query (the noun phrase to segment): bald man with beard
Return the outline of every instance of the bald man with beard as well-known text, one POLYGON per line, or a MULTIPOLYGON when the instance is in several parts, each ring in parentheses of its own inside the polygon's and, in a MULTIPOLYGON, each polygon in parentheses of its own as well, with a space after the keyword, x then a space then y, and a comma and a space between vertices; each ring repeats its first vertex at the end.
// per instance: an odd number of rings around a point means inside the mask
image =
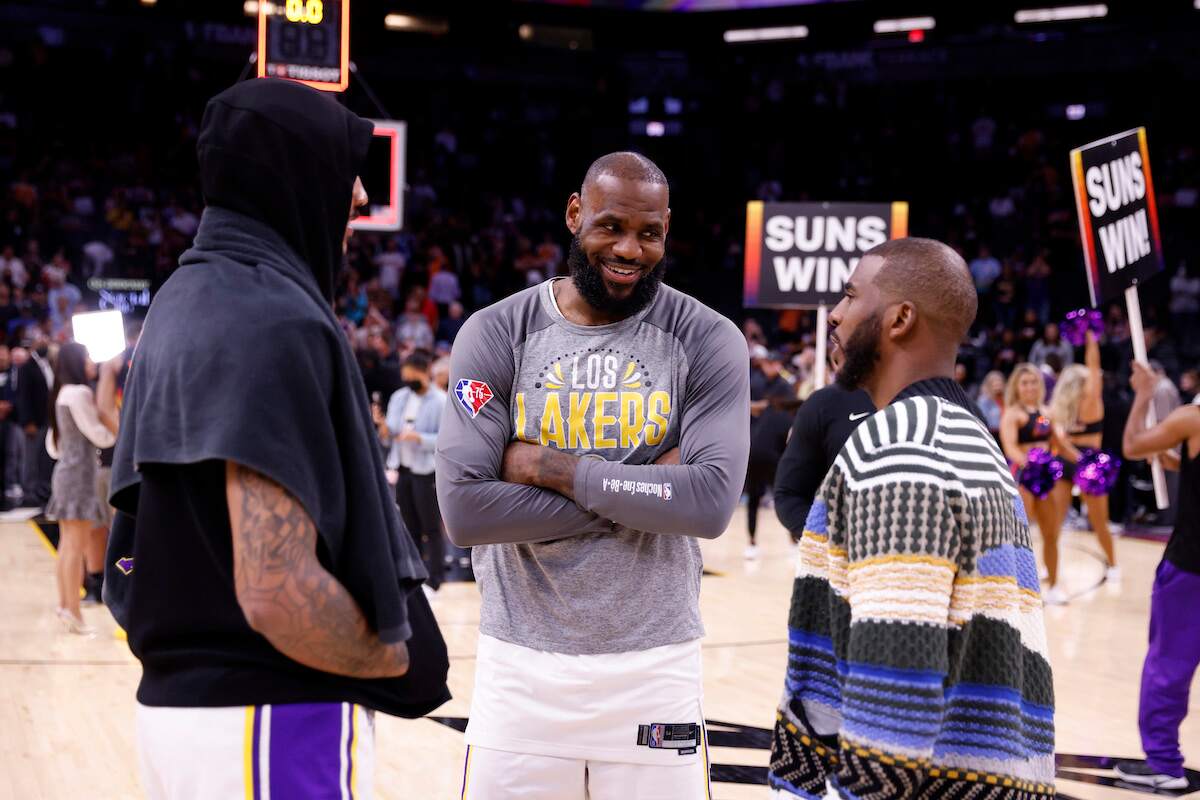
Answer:
POLYGON ((749 444, 749 364, 744 340, 734 323, 661 281, 670 214, 667 179, 649 159, 634 153, 614 153, 597 160, 566 207, 571 277, 547 281, 472 315, 456 339, 451 361, 451 393, 439 435, 436 473, 440 503, 449 536, 458 546, 469 547, 483 601, 462 796, 471 800, 621 798, 699 799, 707 796, 708 768, 701 702, 699 589, 702 564, 697 540, 721 535, 735 510, 746 472, 749 444))
POLYGON ((839 381, 846 389, 864 388, 879 411, 862 422, 848 438, 812 503, 801 539, 789 621, 789 657, 784 696, 776 716, 769 780, 777 796, 819 797, 831 782, 843 799, 975 797, 991 800, 1049 800, 1054 794, 1053 692, 1036 568, 1022 501, 999 448, 953 376, 958 345, 974 320, 977 300, 970 274, 960 256, 939 241, 911 238, 889 241, 864 254, 830 319, 839 381))

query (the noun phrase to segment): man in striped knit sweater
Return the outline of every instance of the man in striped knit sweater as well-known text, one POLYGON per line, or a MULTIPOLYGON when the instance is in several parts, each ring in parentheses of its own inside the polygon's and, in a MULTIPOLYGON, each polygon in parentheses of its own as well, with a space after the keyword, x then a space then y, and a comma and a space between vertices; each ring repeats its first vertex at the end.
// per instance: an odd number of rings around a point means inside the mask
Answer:
POLYGON ((857 800, 896 798, 950 798, 968 800, 1040 800, 1054 796, 1053 691, 1035 562, 1022 503, 1001 452, 953 377, 957 346, 975 318, 977 299, 968 269, 956 252, 936 241, 912 238, 889 241, 864 255, 830 321, 835 328, 831 343, 845 359, 837 380, 850 388, 865 387, 879 411, 854 431, 829 472, 809 514, 801 542, 789 622, 789 657, 785 689, 773 738, 770 783, 778 796, 823 796, 828 780, 842 797, 857 800))

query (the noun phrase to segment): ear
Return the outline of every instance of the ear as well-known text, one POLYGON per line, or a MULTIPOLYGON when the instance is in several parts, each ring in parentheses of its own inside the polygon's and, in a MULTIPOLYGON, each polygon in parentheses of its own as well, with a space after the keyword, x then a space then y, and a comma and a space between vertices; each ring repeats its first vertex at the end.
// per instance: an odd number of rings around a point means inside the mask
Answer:
POLYGON ((915 330, 917 319, 917 310, 914 304, 908 301, 902 301, 893 307, 887 326, 887 336, 893 340, 902 340, 912 335, 915 330))
POLYGON ((578 235, 582 225, 582 202, 580 194, 577 192, 572 194, 568 201, 565 217, 566 228, 574 235, 578 235))
POLYGON ((671 209, 667 208, 664 220, 663 227, 663 238, 665 239, 669 232, 671 219, 671 209))

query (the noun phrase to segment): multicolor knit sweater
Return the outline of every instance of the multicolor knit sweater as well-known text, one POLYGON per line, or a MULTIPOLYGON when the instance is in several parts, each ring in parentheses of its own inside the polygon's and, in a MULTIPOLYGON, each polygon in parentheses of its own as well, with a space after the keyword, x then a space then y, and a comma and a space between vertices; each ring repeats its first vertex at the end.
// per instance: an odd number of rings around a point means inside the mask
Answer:
POLYGON ((827 777, 845 799, 962 798, 972 800, 1043 800, 1054 795, 1053 691, 1036 569, 1023 506, 1000 449, 953 381, 937 379, 912 385, 895 402, 859 426, 838 457, 812 506, 801 543, 789 620, 789 658, 785 691, 773 737, 770 785, 807 799, 823 796, 827 777))

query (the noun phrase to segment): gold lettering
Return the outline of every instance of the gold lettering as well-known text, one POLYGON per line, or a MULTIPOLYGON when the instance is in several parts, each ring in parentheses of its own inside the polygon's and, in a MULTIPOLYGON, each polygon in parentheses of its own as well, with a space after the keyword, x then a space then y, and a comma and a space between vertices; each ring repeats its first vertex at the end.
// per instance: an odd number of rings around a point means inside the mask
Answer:
POLYGON ((606 435, 605 427, 616 425, 617 421, 617 416, 605 412, 605 405, 610 403, 617 404, 619 397, 617 392, 595 392, 594 399, 593 430, 595 449, 615 449, 618 445, 617 440, 606 435))
POLYGON ((623 392, 621 396, 621 415, 620 419, 621 433, 621 448, 635 448, 639 446, 645 425, 645 416, 644 399, 640 392, 623 392))
POLYGON ((586 425, 586 415, 592 400, 592 394, 588 392, 570 392, 569 397, 568 434, 569 448, 577 448, 590 449, 590 445, 586 425))
POLYGON ((530 441, 526 435, 526 420, 525 397, 523 392, 518 392, 516 396, 516 417, 515 426, 517 439, 526 442, 530 441))
POLYGON ((660 390, 652 393, 649 398, 648 405, 647 423, 644 437, 647 445, 655 446, 662 442, 666 434, 671 410, 671 398, 669 393, 660 390))
POLYGON ((552 443, 559 449, 566 449, 566 438, 563 428, 563 418, 558 393, 551 392, 546 395, 544 408, 541 421, 540 438, 540 445, 545 446, 552 443))

